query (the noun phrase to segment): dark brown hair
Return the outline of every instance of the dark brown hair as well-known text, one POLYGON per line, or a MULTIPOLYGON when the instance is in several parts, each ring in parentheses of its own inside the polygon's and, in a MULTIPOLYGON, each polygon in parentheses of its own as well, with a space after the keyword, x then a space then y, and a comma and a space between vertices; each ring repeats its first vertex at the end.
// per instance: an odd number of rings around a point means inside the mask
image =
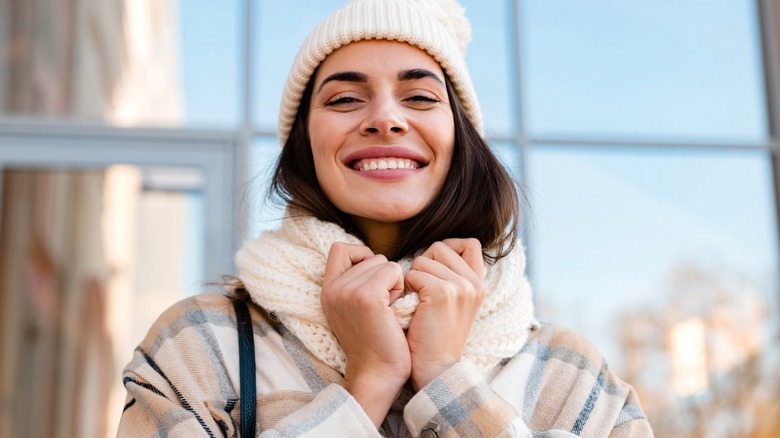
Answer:
MULTIPOLYGON (((467 117, 446 73, 445 81, 454 119, 455 145, 451 164, 440 193, 431 204, 418 214, 402 222, 399 235, 391 259, 395 260, 412 255, 419 250, 427 249, 432 243, 448 238, 476 238, 481 242, 486 260, 495 261, 507 255, 515 245, 519 231, 519 209, 518 192, 512 178, 467 117)), ((304 91, 299 109, 273 175, 269 194, 281 201, 309 213, 322 220, 336 223, 365 242, 367 238, 350 217, 336 208, 325 195, 317 180, 308 131, 308 117, 315 72, 304 91)))

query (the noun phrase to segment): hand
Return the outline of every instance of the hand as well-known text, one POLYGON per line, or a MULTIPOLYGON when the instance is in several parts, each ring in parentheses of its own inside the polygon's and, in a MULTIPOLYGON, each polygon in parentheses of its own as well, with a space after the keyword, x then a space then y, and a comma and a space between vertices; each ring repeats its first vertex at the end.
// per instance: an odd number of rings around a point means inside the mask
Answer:
POLYGON ((330 250, 326 264, 321 299, 322 308, 347 357, 344 386, 355 398, 378 428, 411 372, 411 359, 406 337, 389 305, 404 293, 403 271, 397 263, 390 262, 382 255, 375 255, 367 246, 335 243, 330 250))
POLYGON ((412 363, 411 379, 414 387, 417 391, 461 359, 464 346, 485 294, 484 285, 485 269, 480 242, 475 239, 447 239, 435 243, 420 256, 415 259, 410 270, 405 277, 406 289, 418 292, 420 303, 410 324, 407 335, 412 363))

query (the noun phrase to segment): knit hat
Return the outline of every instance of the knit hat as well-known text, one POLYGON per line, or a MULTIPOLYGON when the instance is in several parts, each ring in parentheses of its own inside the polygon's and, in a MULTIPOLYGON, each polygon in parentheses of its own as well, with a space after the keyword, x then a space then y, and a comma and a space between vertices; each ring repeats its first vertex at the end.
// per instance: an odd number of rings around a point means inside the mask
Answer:
POLYGON ((425 51, 439 63, 450 79, 468 118, 479 132, 483 133, 482 116, 473 86, 465 62, 465 54, 471 35, 471 28, 464 9, 454 0, 353 0, 318 25, 305 40, 295 60, 287 80, 280 109, 278 130, 281 144, 285 144, 290 133, 305 88, 315 70, 327 56, 339 48, 352 42, 375 39, 405 42, 425 51))

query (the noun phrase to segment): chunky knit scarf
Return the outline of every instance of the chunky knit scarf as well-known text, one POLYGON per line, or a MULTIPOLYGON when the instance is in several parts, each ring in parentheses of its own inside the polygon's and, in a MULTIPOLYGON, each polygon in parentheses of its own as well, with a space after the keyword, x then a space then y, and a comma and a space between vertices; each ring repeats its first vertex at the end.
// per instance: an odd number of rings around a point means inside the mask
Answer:
MULTIPOLYGON (((246 242, 236 255, 239 274, 253 301, 275 315, 316 357, 343 374, 346 363, 346 357, 321 308, 320 297, 326 261, 331 245, 336 242, 364 244, 335 224, 321 221, 310 216, 296 216, 289 213, 279 229, 262 233, 258 238, 246 242)), ((501 359, 515 356, 527 339, 529 329, 534 323, 530 285, 524 275, 525 257, 521 247, 517 247, 512 253, 495 264, 486 266, 486 295, 465 345, 463 355, 474 362, 484 372, 490 371, 501 359)), ((407 329, 419 302, 417 292, 409 292, 391 305, 401 327, 407 329)), ((404 259, 398 262, 406 273, 411 265, 412 259, 404 259)))

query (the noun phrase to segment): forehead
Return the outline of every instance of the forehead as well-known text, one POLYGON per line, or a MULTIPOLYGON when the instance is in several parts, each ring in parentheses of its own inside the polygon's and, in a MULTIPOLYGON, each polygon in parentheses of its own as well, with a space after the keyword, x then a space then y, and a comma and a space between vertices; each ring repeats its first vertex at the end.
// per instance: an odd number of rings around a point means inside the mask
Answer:
POLYGON ((332 53, 321 63, 317 75, 317 81, 329 74, 340 71, 353 71, 365 73, 371 76, 385 73, 395 76, 398 71, 419 68, 425 68, 441 76, 443 81, 443 72, 437 61, 426 52, 412 45, 402 42, 383 40, 364 40, 345 45, 332 53))

